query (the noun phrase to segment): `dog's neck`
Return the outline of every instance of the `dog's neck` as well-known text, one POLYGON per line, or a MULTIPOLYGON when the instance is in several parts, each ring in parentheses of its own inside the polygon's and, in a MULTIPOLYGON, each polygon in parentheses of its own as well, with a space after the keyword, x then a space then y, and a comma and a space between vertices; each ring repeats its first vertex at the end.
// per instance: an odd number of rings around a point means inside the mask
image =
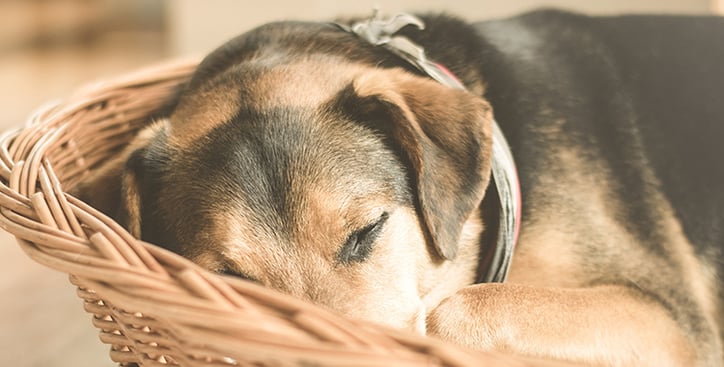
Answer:
MULTIPOLYGON (((483 53, 485 42, 471 25, 454 17, 438 15, 419 16, 425 26, 422 31, 413 26, 407 26, 401 29, 397 34, 410 40, 423 48, 425 53, 428 57, 446 68, 473 94, 482 96, 484 92, 484 82, 482 73, 479 67, 482 63, 483 53)), ((414 67, 408 67, 410 71, 417 72, 414 67)))
POLYGON ((483 231, 479 239, 478 246, 479 251, 478 256, 479 258, 478 267, 476 271, 476 283, 482 283, 489 277, 493 263, 499 235, 500 215, 500 202, 494 180, 491 178, 489 187, 486 189, 486 193, 479 208, 479 213, 483 226, 483 231))

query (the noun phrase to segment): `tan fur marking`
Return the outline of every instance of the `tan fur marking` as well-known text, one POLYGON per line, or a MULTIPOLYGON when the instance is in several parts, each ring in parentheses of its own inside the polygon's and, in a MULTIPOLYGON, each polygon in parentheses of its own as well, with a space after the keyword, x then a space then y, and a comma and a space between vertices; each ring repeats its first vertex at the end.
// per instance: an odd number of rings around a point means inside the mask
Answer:
MULTIPOLYGON (((658 272, 669 265, 659 263, 626 262, 625 259, 654 259, 615 218, 619 218, 620 207, 625 204, 612 194, 612 175, 604 164, 583 160, 584 155, 563 145, 550 154, 554 172, 542 172, 539 185, 533 188, 532 197, 546 197, 557 204, 536 207, 536 202, 527 202, 535 220, 524 224, 508 281, 512 284, 523 284, 541 287, 561 287, 572 288, 584 286, 607 272, 614 272, 625 280, 629 274, 642 274, 658 272), (607 268, 607 261, 625 261, 616 263, 614 268, 590 269, 586 267, 585 239, 587 235, 593 242, 602 237, 615 246, 607 247, 596 245, 596 259, 591 262, 607 268), (567 186, 563 187, 556 182, 566 182, 567 186), (644 270, 646 266, 659 269, 644 270), (629 254, 621 255, 622 248, 629 254)), ((660 282, 663 289, 676 282, 690 290, 694 303, 699 306, 707 323, 716 334, 716 283, 713 272, 698 260, 671 207, 653 183, 647 190, 647 200, 657 221, 656 230, 663 231, 659 236, 667 240, 659 246, 674 253, 671 258, 679 262, 676 268, 667 270, 651 282, 660 282), (669 276, 684 277, 668 280, 669 276)), ((613 339, 628 338, 631 344, 649 340, 657 342, 647 347, 661 351, 656 345, 666 345, 669 351, 693 358, 689 351, 676 351, 676 346, 687 345, 696 341, 696 336, 686 341, 683 332, 663 309, 645 301, 643 296, 624 301, 631 305, 625 306, 601 294, 600 306, 627 312, 623 317, 632 314, 637 316, 609 322, 608 329, 617 330, 630 325, 639 325, 640 335, 633 333, 609 336, 613 339), (659 319, 656 325, 640 325, 640 320, 645 315, 649 321, 659 319), (661 340, 665 337, 677 338, 677 340, 661 340)), ((652 173, 645 170, 646 182, 657 183, 652 173)), ((551 339, 537 348, 560 344, 558 339, 551 339)), ((529 322, 522 318, 510 322, 525 324, 529 322)), ((627 365, 619 360, 619 365, 627 365)), ((655 292, 660 289, 648 289, 655 292)))
POLYGON ((293 63, 275 66, 261 73, 258 78, 247 85, 238 85, 235 80, 219 82, 205 87, 194 95, 184 99, 180 107, 171 118, 171 128, 169 132, 169 144, 176 147, 184 147, 197 140, 219 125, 225 123, 235 115, 240 107, 240 92, 242 87, 246 91, 253 91, 253 100, 244 100, 244 104, 251 105, 260 110, 276 107, 306 107, 319 105, 328 100, 344 86, 356 77, 375 69, 367 65, 343 63, 336 58, 328 57, 319 57, 311 60, 301 59, 293 63))
POLYGON ((255 92, 255 105, 261 108, 269 108, 277 106, 292 107, 306 107, 320 105, 332 98, 345 84, 350 82, 356 77, 374 69, 368 66, 360 64, 341 63, 335 58, 302 60, 297 62, 280 66, 269 70, 251 86, 255 92))
POLYGON ((134 173, 127 172, 123 175, 122 184, 122 197, 125 198, 124 203, 123 203, 127 217, 127 221, 126 226, 130 234, 137 238, 141 238, 141 214, 140 209, 141 205, 140 200, 140 194, 138 190, 137 180, 134 173))
POLYGON ((181 148, 188 146, 221 124, 228 122, 237 112, 240 106, 239 93, 241 87, 232 82, 222 82, 209 86, 207 86, 192 96, 185 96, 170 118, 168 133, 168 142, 172 147, 181 148))
MULTIPOLYGON (((711 264, 702 259, 698 259, 694 253, 694 248, 685 235, 680 221, 676 217, 673 209, 668 202, 664 200, 662 196, 656 195, 657 211, 661 216, 662 226, 666 230, 665 237, 669 238, 675 253, 672 258, 678 261, 684 282, 690 291, 697 305, 701 307, 702 314, 715 335, 720 335, 720 311, 717 307, 718 290, 719 285, 716 272, 711 264)), ((722 349, 720 344, 717 349, 722 349)))
POLYGON ((623 287, 607 286, 584 289, 558 289, 515 285, 483 284, 465 288, 446 300, 428 316, 428 332, 469 347, 510 352, 528 356, 551 357, 598 365, 615 366, 670 367, 687 365, 693 358, 692 344, 682 336, 678 326, 661 307, 647 302, 634 292, 623 287))
POLYGON ((541 286, 575 287, 580 285, 580 266, 577 262, 575 256, 570 252, 570 248, 560 244, 572 241, 569 235, 555 229, 547 229, 544 225, 532 229, 520 237, 520 242, 531 243, 531 247, 519 245, 518 250, 513 257, 508 282, 541 286))
POLYGON ((609 240, 620 244, 633 243, 634 239, 614 221, 615 211, 611 205, 614 201, 606 191, 607 176, 603 167, 592 168, 591 163, 584 163, 579 152, 569 149, 560 149, 555 152, 556 172, 541 174, 539 185, 533 188, 534 192, 533 197, 546 197, 559 199, 556 206, 548 207, 536 207, 536 202, 525 203, 530 206, 535 221, 527 222, 521 232, 517 249, 512 261, 509 282, 542 286, 577 287, 585 284, 590 280, 581 268, 581 257, 573 250, 581 231, 588 232, 587 228, 595 228, 598 234, 604 233, 609 240), (576 212, 579 217, 573 218, 565 213, 576 212), (563 188, 558 182, 568 182, 563 188))

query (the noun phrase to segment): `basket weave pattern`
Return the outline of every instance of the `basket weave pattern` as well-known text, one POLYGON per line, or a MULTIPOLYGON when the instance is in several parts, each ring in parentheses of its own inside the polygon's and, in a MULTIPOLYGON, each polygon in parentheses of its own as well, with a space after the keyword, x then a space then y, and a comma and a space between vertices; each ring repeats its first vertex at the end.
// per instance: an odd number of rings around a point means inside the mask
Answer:
POLYGON ((303 365, 348 366, 474 366, 486 361, 493 365, 529 365, 525 362, 461 349, 434 339, 349 320, 317 307, 245 281, 210 273, 179 256, 135 239, 114 221, 63 191, 72 189, 86 175, 121 150, 148 121, 148 114, 169 99, 176 86, 187 81, 197 64, 196 60, 170 63, 125 76, 119 79, 86 87, 61 104, 45 107, 33 116, 24 128, 5 134, 0 140, 0 226, 17 237, 19 245, 35 261, 68 274, 100 334, 101 342, 111 345, 110 358, 124 366, 291 366, 303 365))

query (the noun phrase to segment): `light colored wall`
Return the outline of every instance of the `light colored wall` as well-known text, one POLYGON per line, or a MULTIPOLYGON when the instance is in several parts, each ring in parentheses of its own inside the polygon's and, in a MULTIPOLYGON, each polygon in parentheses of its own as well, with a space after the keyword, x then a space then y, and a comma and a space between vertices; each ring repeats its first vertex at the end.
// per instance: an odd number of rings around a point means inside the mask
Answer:
POLYGON ((715 13, 719 14, 724 15, 724 0, 712 0, 712 6, 715 13))
POLYGON ((167 2, 170 50, 173 55, 199 54, 208 52, 231 37, 267 21, 290 19, 309 20, 326 20, 342 15, 368 14, 375 5, 379 6, 383 15, 403 11, 423 12, 428 11, 446 11, 469 20, 478 20, 509 15, 539 7, 558 7, 592 14, 637 13, 683 13, 690 14, 710 13, 722 0, 519 0, 513 1, 491 0, 358 0, 354 1, 324 0, 303 1, 293 0, 175 0, 167 2))

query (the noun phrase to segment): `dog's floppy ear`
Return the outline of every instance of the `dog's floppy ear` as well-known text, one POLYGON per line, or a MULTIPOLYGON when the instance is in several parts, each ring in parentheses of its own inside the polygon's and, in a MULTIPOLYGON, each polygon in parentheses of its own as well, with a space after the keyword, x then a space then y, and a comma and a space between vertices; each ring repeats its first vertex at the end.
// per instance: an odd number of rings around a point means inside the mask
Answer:
POLYGON ((387 70, 368 73, 358 78, 338 96, 338 103, 342 103, 341 109, 366 121, 383 131, 410 166, 410 174, 415 187, 418 210, 429 239, 440 256, 452 260, 456 254, 458 240, 464 224, 481 202, 490 177, 492 141, 492 110, 485 100, 468 92, 450 88, 428 79, 411 75, 398 70, 387 70))
POLYGON ((120 203, 115 217, 116 221, 127 229, 136 238, 141 238, 141 207, 140 180, 138 166, 142 158, 144 148, 139 148, 131 154, 121 177, 120 190, 120 203))
POLYGON ((82 181, 83 182, 72 192, 83 201, 111 217, 124 227, 136 238, 141 238, 141 219, 140 186, 137 165, 143 154, 144 150, 165 122, 161 121, 153 124, 141 131, 131 143, 118 155, 95 171, 90 177, 82 181))

